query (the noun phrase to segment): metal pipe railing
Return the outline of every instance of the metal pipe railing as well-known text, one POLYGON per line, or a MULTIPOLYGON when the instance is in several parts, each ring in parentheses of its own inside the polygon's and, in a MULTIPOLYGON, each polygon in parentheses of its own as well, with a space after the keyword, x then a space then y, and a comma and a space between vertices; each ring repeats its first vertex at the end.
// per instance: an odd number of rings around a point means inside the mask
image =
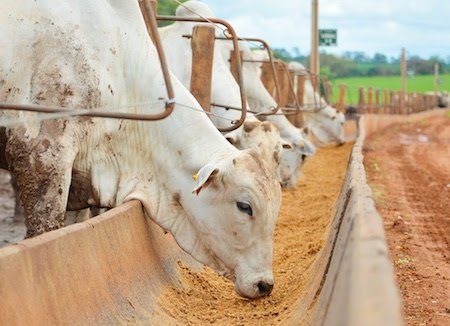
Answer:
POLYGON ((173 89, 168 68, 157 29, 156 16, 150 0, 142 0, 140 4, 141 11, 144 19, 151 38, 153 39, 159 58, 167 92, 168 99, 165 103, 165 109, 163 112, 155 114, 141 114, 122 112, 116 112, 96 110, 87 111, 84 113, 79 113, 77 109, 64 107, 40 105, 28 104, 0 103, 0 109, 5 110, 16 110, 43 113, 52 113, 77 111, 77 116, 85 116, 106 118, 135 120, 152 121, 164 119, 169 116, 173 111, 175 105, 173 89))
POLYGON ((237 81, 239 85, 240 89, 241 104, 242 110, 240 120, 234 121, 234 126, 223 128, 218 128, 218 130, 222 132, 226 132, 234 130, 240 127, 244 123, 246 116, 247 110, 245 94, 241 59, 239 53, 239 48, 237 35, 233 27, 226 21, 222 19, 214 18, 193 17, 175 16, 160 16, 156 16, 156 20, 161 21, 189 22, 210 23, 219 24, 225 27, 228 34, 229 34, 230 38, 225 38, 228 40, 232 40, 235 54, 236 55, 237 77, 237 81))

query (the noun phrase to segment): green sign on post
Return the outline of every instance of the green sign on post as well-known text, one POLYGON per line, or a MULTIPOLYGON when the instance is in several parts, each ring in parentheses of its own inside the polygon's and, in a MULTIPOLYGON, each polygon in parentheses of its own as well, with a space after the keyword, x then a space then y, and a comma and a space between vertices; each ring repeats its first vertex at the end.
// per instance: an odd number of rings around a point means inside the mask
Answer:
POLYGON ((337 30, 335 29, 319 29, 319 45, 322 46, 337 46, 337 30))

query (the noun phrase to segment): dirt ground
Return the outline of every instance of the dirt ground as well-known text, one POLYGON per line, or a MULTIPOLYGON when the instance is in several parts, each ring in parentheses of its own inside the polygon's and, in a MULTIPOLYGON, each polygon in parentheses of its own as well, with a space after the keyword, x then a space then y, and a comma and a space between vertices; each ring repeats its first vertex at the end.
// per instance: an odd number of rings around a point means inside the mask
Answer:
POLYGON ((402 298, 405 325, 450 325, 450 114, 443 111, 441 116, 424 119, 416 123, 397 124, 375 134, 367 139, 365 149, 365 163, 369 181, 378 210, 383 217, 389 248, 402 298))
POLYGON ((209 323, 216 325, 290 325, 298 303, 305 297, 308 283, 311 279, 314 263, 318 258, 328 236, 330 224, 334 215, 335 203, 338 197, 346 171, 348 161, 353 144, 348 143, 340 147, 331 147, 320 149, 317 154, 308 160, 302 169, 303 175, 296 189, 283 191, 283 202, 274 237, 274 267, 275 287, 270 297, 253 300, 247 300, 235 295, 232 283, 218 276, 208 267, 198 272, 180 264, 180 270, 185 287, 168 287, 159 301, 161 309, 179 323, 185 325, 204 325, 209 323))
POLYGON ((0 169, 0 248, 16 242, 20 241, 24 238, 26 231, 22 216, 18 219, 14 219, 15 200, 13 190, 10 183, 10 176, 9 172, 2 169, 0 169))

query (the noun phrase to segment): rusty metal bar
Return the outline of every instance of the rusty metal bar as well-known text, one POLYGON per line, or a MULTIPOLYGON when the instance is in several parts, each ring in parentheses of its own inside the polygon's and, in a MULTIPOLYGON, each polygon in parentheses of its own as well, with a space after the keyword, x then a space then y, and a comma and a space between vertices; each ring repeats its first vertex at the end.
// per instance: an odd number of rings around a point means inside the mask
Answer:
MULTIPOLYGON (((0 110, 15 110, 32 112, 43 113, 73 113, 77 116, 85 116, 105 118, 119 119, 148 121, 161 120, 152 118, 157 115, 136 114, 132 113, 115 112, 96 110, 81 112, 80 113, 81 109, 77 109, 65 107, 52 106, 48 106, 32 104, 18 104, 6 103, 0 102, 0 110)), ((170 102, 173 104, 175 102, 170 102)))
MULTIPOLYGON (((209 106, 214 106, 224 108, 227 110, 242 111, 242 109, 240 108, 228 105, 218 104, 213 102, 209 104, 211 105, 209 106)), ((250 113, 255 114, 259 112, 248 110, 247 109, 247 113, 250 113)))
MULTIPOLYGON (((257 42, 261 43, 268 53, 269 57, 269 60, 259 60, 243 59, 242 62, 265 63, 269 63, 271 66, 272 74, 274 77, 275 86, 277 97, 277 105, 280 101, 280 96, 281 94, 279 82, 277 76, 275 65, 276 61, 273 57, 273 55, 270 47, 266 41, 262 39, 258 38, 246 38, 238 37, 238 41, 257 42)), ((317 112, 325 108, 325 106, 318 106, 317 102, 313 110, 302 110, 299 104, 298 99, 296 99, 296 104, 298 108, 298 111, 305 112, 317 112)), ((259 115, 272 115, 276 113, 280 108, 279 104, 275 109, 270 112, 266 113, 262 113, 259 115)), ((313 74, 307 69, 305 69, 306 74, 296 73, 297 76, 307 76, 311 77, 313 74)), ((228 38, 222 37, 216 37, 216 39, 221 40, 229 40, 228 38)), ((186 38, 191 38, 191 35, 182 35, 186 38)), ((289 80, 290 85, 292 85, 291 80, 289 80)), ((293 90, 293 86, 291 86, 291 91, 293 90)), ((289 73, 288 68, 286 73, 289 73)), ((283 62, 284 66, 286 64, 283 62)), ((314 97, 316 102, 315 95, 314 97)))
MULTIPOLYGON (((276 100, 277 104, 277 106, 272 112, 261 114, 262 115, 270 115, 275 113, 279 110, 280 106, 279 107, 278 103, 280 100, 280 89, 279 82, 277 77, 276 70, 274 62, 274 60, 271 48, 265 40, 258 38, 238 38, 239 41, 254 42, 260 43, 267 52, 269 57, 269 60, 243 60, 243 62, 266 62, 270 63, 271 67, 272 74, 274 79, 275 87, 277 96, 276 100)), ((215 39, 223 40, 227 40, 227 38, 222 37, 218 37, 215 39)))
POLYGON ((239 48, 237 35, 234 29, 226 20, 215 18, 186 17, 178 16, 163 16, 157 15, 155 20, 162 21, 174 21, 189 22, 210 23, 219 24, 225 27, 227 32, 230 36, 230 38, 225 38, 228 40, 232 40, 236 56, 236 60, 238 83, 240 87, 241 103, 242 109, 240 119, 232 122, 236 125, 230 127, 224 128, 218 128, 218 130, 222 132, 226 132, 234 130, 238 128, 242 125, 245 120, 247 110, 243 79, 241 59, 239 55, 239 48))
MULTIPOLYGON (((155 17, 155 13, 150 0, 142 0, 140 4, 141 11, 148 31, 155 44, 159 59, 167 91, 168 99, 165 104, 165 110, 160 113, 151 115, 147 114, 140 114, 121 112, 117 112, 101 111, 97 110, 93 111, 86 111, 86 113, 82 113, 76 112, 76 115, 81 116, 85 116, 106 118, 135 120, 152 121, 164 119, 169 116, 173 111, 175 105, 174 94, 169 72, 157 29, 157 25, 155 17)), ((76 109, 63 107, 26 104, 0 103, 0 109, 7 110, 16 110, 42 113, 75 112, 76 109)))
MULTIPOLYGON (((272 72, 274 79, 275 86, 277 97, 276 102, 277 100, 277 104, 279 103, 281 94, 279 83, 279 81, 277 77, 275 65, 272 51, 269 45, 265 40, 258 38, 239 38, 239 40, 249 42, 253 42, 260 43, 264 48, 267 52, 268 54, 272 72)), ((276 113, 279 109, 279 105, 278 104, 276 110, 272 113, 276 113)))
MULTIPOLYGON (((271 48, 265 40, 258 38, 243 38, 239 37, 237 38, 239 41, 256 42, 260 43, 267 52, 270 60, 255 60, 245 59, 241 62, 270 63, 275 85, 276 92, 277 96, 277 105, 280 100, 280 88, 279 83, 276 72, 275 63, 272 52, 271 48)), ((230 40, 229 38, 223 37, 216 37, 216 39, 221 40, 230 40)), ((279 105, 272 111, 275 113, 279 110, 279 105)), ((193 37, 190 35, 183 35, 183 37, 188 38, 193 37)), ((265 113, 262 115, 270 115, 273 113, 265 113)))

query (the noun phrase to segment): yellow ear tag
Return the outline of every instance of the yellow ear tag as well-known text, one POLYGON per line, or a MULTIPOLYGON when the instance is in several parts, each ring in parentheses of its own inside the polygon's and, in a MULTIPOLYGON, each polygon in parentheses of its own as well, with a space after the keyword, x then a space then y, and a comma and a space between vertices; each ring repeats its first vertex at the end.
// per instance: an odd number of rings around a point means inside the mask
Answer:
POLYGON ((303 149, 305 146, 303 142, 301 143, 299 143, 298 146, 303 149))
POLYGON ((194 181, 197 181, 199 176, 198 173, 196 175, 195 173, 192 177, 194 181))

